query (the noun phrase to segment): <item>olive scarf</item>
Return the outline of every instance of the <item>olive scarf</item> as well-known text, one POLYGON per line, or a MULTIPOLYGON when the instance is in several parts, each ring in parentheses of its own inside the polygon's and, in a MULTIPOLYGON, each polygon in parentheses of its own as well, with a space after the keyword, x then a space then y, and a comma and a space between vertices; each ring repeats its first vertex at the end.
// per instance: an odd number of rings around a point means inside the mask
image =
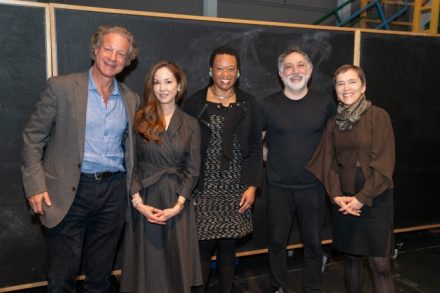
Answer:
POLYGON ((336 123, 338 126, 339 130, 344 131, 351 130, 353 126, 360 120, 363 113, 368 109, 371 104, 371 101, 367 100, 365 94, 362 94, 360 98, 353 105, 347 106, 341 102, 338 103, 336 118, 336 123))

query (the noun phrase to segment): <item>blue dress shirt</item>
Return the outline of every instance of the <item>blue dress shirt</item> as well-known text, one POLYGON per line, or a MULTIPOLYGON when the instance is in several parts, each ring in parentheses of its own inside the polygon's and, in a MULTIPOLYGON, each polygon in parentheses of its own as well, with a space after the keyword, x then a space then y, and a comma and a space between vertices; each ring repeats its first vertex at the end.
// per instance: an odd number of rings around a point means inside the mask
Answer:
POLYGON ((125 171, 124 164, 123 138, 128 125, 128 118, 124 100, 119 91, 116 79, 113 82, 113 90, 109 98, 107 105, 104 103, 103 98, 99 93, 93 80, 91 71, 90 69, 88 81, 88 95, 85 134, 85 142, 84 157, 82 167, 82 172, 88 173, 105 172, 107 171, 112 172, 125 171))

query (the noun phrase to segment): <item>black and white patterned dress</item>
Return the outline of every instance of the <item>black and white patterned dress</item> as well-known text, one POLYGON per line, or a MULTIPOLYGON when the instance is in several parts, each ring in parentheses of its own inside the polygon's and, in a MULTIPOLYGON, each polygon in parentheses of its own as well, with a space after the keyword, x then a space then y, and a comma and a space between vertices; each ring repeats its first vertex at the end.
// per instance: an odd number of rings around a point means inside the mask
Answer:
MULTIPOLYGON (((236 135, 233 135, 232 154, 232 158, 227 169, 221 171, 220 162, 222 154, 223 126, 228 107, 223 107, 219 105, 209 104, 210 120, 209 126, 211 131, 210 143, 207 149, 206 159, 201 167, 202 178, 204 178, 201 190, 197 189, 194 192, 193 197, 195 208, 197 225, 197 229, 199 240, 207 240, 225 238, 240 238, 253 231, 251 210, 247 210, 243 213, 239 213, 241 196, 248 186, 240 184, 240 179, 242 167, 242 156, 240 150, 240 145, 236 135)), ((235 107, 234 104, 229 107, 235 107)))

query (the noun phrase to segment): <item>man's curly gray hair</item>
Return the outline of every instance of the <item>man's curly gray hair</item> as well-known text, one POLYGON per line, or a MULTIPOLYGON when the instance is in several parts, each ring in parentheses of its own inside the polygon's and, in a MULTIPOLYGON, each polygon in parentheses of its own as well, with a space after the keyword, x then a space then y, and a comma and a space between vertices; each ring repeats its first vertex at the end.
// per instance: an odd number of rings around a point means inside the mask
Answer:
POLYGON ((128 41, 130 46, 126 58, 125 66, 128 66, 131 62, 131 61, 135 59, 138 53, 137 47, 135 43, 133 34, 128 31, 125 27, 117 26, 108 26, 104 25, 98 27, 97 31, 92 35, 90 43, 90 55, 93 61, 96 57, 95 54, 95 50, 101 46, 103 36, 109 33, 114 33, 119 34, 125 37, 128 41))

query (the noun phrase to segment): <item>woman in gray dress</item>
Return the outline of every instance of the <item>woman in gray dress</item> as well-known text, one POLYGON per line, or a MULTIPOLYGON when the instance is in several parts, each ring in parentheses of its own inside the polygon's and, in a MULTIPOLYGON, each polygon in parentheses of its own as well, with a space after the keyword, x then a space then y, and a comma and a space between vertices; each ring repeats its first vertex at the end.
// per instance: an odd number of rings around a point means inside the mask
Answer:
POLYGON ((197 121, 179 109, 175 104, 182 96, 186 87, 186 78, 179 66, 171 62, 164 61, 155 65, 146 78, 144 93, 144 105, 136 114, 134 126, 137 133, 136 146, 137 159, 135 163, 134 179, 131 188, 133 208, 125 231, 124 246, 124 255, 121 282, 121 292, 138 292, 159 293, 191 292, 191 287, 200 285, 202 281, 193 204, 188 204, 199 174, 200 158, 200 135, 197 121))

